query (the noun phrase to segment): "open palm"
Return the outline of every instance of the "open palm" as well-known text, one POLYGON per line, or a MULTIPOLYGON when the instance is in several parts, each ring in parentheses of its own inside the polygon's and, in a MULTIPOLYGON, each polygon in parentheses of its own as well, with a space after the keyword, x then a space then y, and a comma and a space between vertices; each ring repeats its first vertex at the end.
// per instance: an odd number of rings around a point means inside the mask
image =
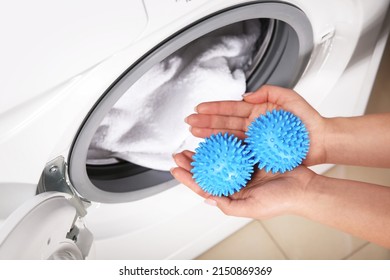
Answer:
POLYGON ((292 90, 273 86, 264 86, 255 92, 249 95, 245 96, 243 101, 227 101, 207 102, 198 105, 196 109, 197 113, 191 115, 186 118, 186 122, 191 126, 191 131, 194 136, 204 138, 219 132, 225 133, 226 132, 233 134, 242 140, 246 137, 245 133, 250 123, 258 116, 274 109, 282 109, 290 112, 298 116, 305 125, 309 132, 310 144, 310 148, 307 157, 303 163, 309 165, 324 163, 326 154, 324 147, 324 141, 323 137, 325 128, 325 122, 318 112, 299 95, 292 90))
POLYGON ((250 182, 242 189, 238 192, 228 197, 222 197, 212 196, 202 190, 194 180, 190 171, 192 167, 191 165, 193 152, 188 151, 184 151, 174 156, 175 161, 178 167, 171 170, 174 177, 179 181, 204 198, 213 201, 225 214, 229 215, 247 217, 258 219, 269 218, 281 214, 294 213, 295 209, 301 204, 300 201, 304 196, 304 192, 311 179, 315 174, 306 167, 301 166, 290 172, 282 174, 278 174, 267 173, 262 170, 258 170, 254 173, 250 182))

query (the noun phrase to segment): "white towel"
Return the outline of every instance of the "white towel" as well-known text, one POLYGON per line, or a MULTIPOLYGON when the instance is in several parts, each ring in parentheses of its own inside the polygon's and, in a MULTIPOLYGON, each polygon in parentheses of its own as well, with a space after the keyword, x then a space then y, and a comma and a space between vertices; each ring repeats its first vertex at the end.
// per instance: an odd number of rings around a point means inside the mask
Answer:
POLYGON ((90 146, 89 159, 110 158, 119 158, 143 166, 159 170, 168 170, 175 165, 172 159, 172 154, 186 149, 193 150, 201 140, 191 135, 184 118, 194 112, 194 107, 202 102, 221 100, 241 100, 246 88, 245 72, 250 66, 255 48, 255 43, 260 35, 260 27, 258 21, 247 22, 226 27, 222 30, 218 30, 203 37, 186 46, 153 67, 133 85, 113 107, 104 119, 95 134, 90 146))

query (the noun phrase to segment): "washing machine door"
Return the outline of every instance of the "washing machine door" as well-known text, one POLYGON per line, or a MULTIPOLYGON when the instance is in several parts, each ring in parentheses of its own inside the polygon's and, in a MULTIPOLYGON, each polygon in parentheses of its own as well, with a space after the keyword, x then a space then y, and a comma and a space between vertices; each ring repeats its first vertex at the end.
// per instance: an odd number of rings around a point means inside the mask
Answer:
POLYGON ((0 259, 84 259, 88 256, 92 243, 93 237, 82 221, 82 212, 72 196, 68 194, 59 192, 46 192, 35 196, 15 210, 5 221, 0 228, 0 259))

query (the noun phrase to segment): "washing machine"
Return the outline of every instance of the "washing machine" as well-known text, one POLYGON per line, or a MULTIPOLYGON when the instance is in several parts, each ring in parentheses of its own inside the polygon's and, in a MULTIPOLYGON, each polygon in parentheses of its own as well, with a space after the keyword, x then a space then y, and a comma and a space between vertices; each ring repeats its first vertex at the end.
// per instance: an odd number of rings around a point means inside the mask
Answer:
MULTIPOLYGON (((362 115, 366 105, 387 38, 389 23, 387 0, 367 1, 363 0, 329 1, 296 0, 282 1, 227 0, 223 1, 197 0, 171 0, 57 1, 39 0, 2 2, 0 12, 2 43, 0 47, 1 98, 0 109, 0 259, 192 259, 248 223, 250 219, 229 217, 204 204, 203 200, 173 179, 168 171, 143 166, 133 162, 120 160, 94 162, 88 160, 88 151, 92 140, 100 124, 109 111, 132 86, 155 65, 199 39, 232 25, 250 21, 263 30, 255 43, 251 66, 245 73, 246 91, 254 90, 263 84, 271 84, 293 88, 313 105, 324 117, 362 115)), ((312 167, 318 172, 325 170, 326 166, 312 167)))

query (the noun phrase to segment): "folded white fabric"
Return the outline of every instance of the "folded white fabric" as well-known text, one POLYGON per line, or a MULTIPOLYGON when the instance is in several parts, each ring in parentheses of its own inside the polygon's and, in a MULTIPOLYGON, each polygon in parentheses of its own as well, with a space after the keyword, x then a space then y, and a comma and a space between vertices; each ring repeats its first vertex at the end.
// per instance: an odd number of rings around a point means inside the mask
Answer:
POLYGON ((89 159, 118 158, 143 166, 159 170, 168 170, 175 165, 172 159, 172 154, 186 149, 193 150, 201 140, 191 135, 184 118, 194 112, 194 107, 202 102, 221 100, 241 100, 246 88, 245 70, 249 68, 252 61, 256 41, 260 35, 259 21, 249 22, 233 25, 209 34, 195 41, 191 44, 181 49, 152 68, 128 90, 109 112, 100 125, 90 145, 89 154, 89 159))

